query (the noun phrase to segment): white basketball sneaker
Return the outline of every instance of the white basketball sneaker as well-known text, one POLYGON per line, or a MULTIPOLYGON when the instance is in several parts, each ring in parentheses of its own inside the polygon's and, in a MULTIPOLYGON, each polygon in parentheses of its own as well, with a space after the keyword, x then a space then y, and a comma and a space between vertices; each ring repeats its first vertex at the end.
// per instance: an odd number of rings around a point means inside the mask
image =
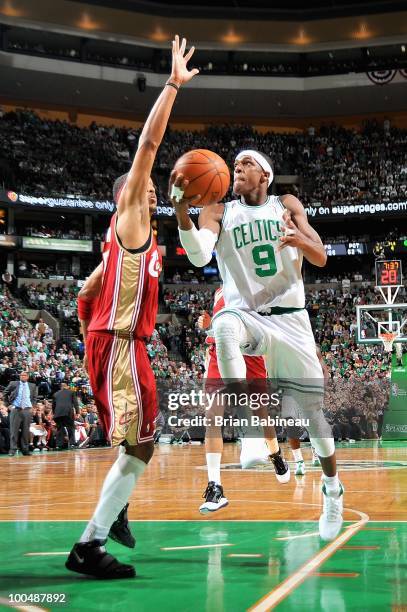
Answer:
POLYGON ((300 476, 305 475, 305 464, 304 460, 301 460, 296 462, 296 469, 295 474, 296 476, 300 476))
POLYGON ((325 484, 322 485, 323 501, 323 512, 320 517, 319 522, 319 531, 321 539, 327 541, 334 540, 341 530, 343 522, 343 499, 344 489, 342 484, 340 482, 340 491, 338 496, 331 496, 327 494, 325 484))
POLYGON ((203 495, 205 502, 200 506, 199 511, 202 514, 208 514, 219 510, 224 507, 228 505, 228 499, 224 496, 223 487, 213 481, 210 481, 203 495))

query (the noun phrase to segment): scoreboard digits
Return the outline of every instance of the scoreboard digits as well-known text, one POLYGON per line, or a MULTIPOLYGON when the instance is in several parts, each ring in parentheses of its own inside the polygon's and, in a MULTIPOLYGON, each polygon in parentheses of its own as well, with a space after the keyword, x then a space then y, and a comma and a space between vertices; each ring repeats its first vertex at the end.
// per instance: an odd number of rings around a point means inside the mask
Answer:
POLYGON ((376 286, 381 287, 392 287, 402 285, 402 268, 400 260, 376 260, 376 286))

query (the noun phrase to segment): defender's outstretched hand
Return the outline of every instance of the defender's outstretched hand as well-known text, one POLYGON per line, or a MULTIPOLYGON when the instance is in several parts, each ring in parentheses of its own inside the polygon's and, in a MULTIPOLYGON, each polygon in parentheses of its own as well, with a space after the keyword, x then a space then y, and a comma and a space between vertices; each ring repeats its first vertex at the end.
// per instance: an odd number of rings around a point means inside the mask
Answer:
POLYGON ((199 70, 195 68, 191 70, 188 69, 187 64, 191 58, 195 50, 194 46, 185 54, 187 39, 183 38, 180 46, 179 36, 175 34, 175 39, 172 43, 172 67, 171 76, 169 81, 179 86, 189 82, 195 75, 199 73, 199 70))

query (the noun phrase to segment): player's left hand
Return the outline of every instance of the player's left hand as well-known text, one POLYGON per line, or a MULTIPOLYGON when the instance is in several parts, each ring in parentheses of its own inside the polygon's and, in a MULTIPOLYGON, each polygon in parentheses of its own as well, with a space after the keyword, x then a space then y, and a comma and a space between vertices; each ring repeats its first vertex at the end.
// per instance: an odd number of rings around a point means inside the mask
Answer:
POLYGON ((306 237, 297 227, 293 221, 289 212, 287 210, 283 216, 284 225, 283 226, 284 235, 280 237, 280 243, 277 250, 280 251, 289 246, 300 248, 303 246, 306 241, 306 237))
POLYGON ((199 329, 204 330, 208 329, 210 327, 211 323, 211 318, 210 314, 206 311, 203 311, 198 319, 198 320, 197 324, 199 329))

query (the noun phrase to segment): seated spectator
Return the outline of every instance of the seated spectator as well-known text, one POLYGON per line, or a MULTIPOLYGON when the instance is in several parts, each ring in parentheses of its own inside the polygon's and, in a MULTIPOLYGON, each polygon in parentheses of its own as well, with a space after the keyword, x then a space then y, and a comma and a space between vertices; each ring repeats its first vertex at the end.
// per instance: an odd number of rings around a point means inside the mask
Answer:
POLYGON ((1 401, 0 408, 0 454, 7 454, 10 449, 10 423, 8 411, 7 407, 1 401))

